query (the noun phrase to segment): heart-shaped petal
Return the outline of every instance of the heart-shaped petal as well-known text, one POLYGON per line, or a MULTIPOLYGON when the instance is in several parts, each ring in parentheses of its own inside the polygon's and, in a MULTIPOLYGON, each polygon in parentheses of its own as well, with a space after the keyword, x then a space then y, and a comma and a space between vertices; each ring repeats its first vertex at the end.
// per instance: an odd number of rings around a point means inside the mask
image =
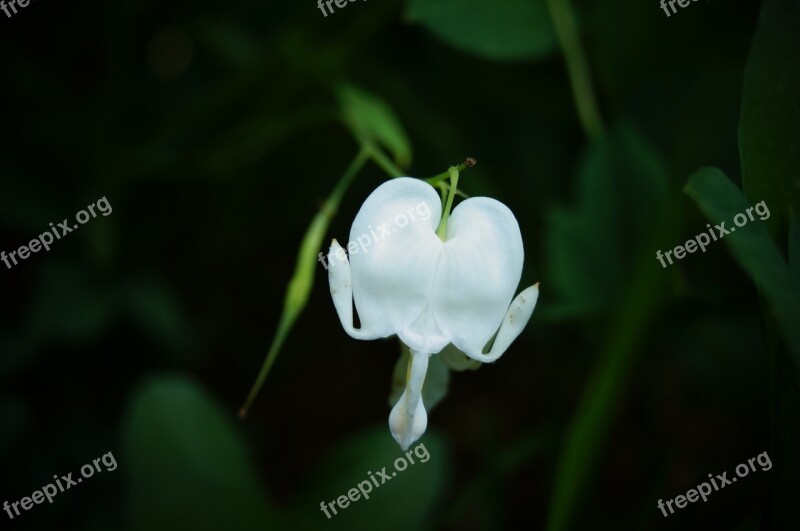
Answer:
POLYGON ((395 334, 410 348, 422 352, 437 353, 450 342, 465 352, 480 352, 500 326, 520 278, 524 254, 518 224, 509 209, 496 200, 480 197, 465 200, 454 209, 448 223, 446 239, 443 243, 435 233, 442 211, 434 188, 418 179, 398 178, 382 184, 365 201, 352 226, 349 245, 353 295, 363 329, 380 338, 395 334))
POLYGON ((458 348, 466 353, 480 352, 498 329, 513 297, 521 276, 524 255, 522 241, 517 221, 509 209, 501 203, 491 198, 478 197, 465 200, 454 209, 448 223, 442 258, 436 281, 436 291, 432 299, 434 316, 444 335, 458 348))
POLYGON ((439 352, 448 342, 434 322, 429 307, 442 245, 435 232, 441 216, 440 200, 433 187, 415 178, 398 178, 382 184, 364 202, 353 223, 349 241, 369 241, 369 245, 357 246, 358 252, 350 254, 354 300, 363 327, 383 337, 396 334, 412 349, 427 352, 439 352))

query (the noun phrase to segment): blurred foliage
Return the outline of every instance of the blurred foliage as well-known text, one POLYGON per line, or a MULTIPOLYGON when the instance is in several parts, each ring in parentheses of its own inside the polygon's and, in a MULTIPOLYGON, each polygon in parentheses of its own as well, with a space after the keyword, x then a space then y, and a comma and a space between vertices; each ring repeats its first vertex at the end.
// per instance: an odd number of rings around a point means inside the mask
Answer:
POLYGON ((458 49, 490 59, 503 60, 517 60, 544 57, 556 51, 557 43, 551 24, 545 0, 497 0, 491 3, 478 0, 410 0, 407 15, 409 20, 420 23, 444 41, 458 49))
POLYGON ((796 217, 800 214, 800 147, 794 144, 800 121, 800 107, 797 103, 797 96, 800 92, 800 34, 797 29, 800 18, 800 3, 792 0, 765 0, 745 72, 739 132, 739 143, 741 154, 742 180, 746 194, 754 203, 764 199, 775 214, 767 223, 774 229, 785 235, 791 211, 796 217))
POLYGON ((397 164, 406 168, 411 162, 412 156, 412 148, 405 132, 390 107, 383 101, 353 86, 343 85, 336 90, 344 122, 361 145, 377 145, 386 148, 393 156, 397 164))
POLYGON ((665 211, 668 197, 666 171, 658 157, 628 125, 621 125, 591 145, 578 168, 576 202, 572 208, 554 207, 547 215, 547 226, 544 252, 547 276, 553 279, 550 289, 557 301, 547 309, 550 318, 571 317, 607 310, 618 302, 634 270, 640 249, 651 241, 651 234, 665 211))
POLYGON ((135 530, 170 528, 213 529, 227 528, 247 530, 263 529, 277 525, 263 488, 258 481, 253 460, 248 458, 244 443, 232 428, 233 421, 194 384, 178 378, 163 378, 146 383, 133 397, 129 414, 123 425, 125 449, 124 459, 130 480, 130 526, 135 530))
POLYGON ((547 530, 568 529, 578 503, 596 466, 596 460, 607 439, 621 394, 627 386, 637 355, 643 352, 643 335, 660 303, 664 280, 642 249, 652 248, 666 239, 664 216, 668 203, 665 171, 654 153, 629 131, 624 129, 618 133, 612 132, 607 140, 601 139, 589 157, 581 176, 579 206, 570 214, 562 212, 551 217, 549 257, 552 277, 561 281, 554 287, 565 294, 567 314, 602 308, 614 308, 607 332, 603 334, 596 371, 591 375, 572 423, 557 467, 547 530), (615 197, 610 194, 611 182, 617 184, 615 197), (586 289, 574 289, 569 280, 586 289), (593 265, 603 263, 605 271, 593 265))
POLYGON ((374 476, 379 485, 373 489, 368 500, 361 497, 324 523, 336 530, 370 530, 376 527, 393 531, 412 529, 426 530, 436 527, 435 508, 445 489, 450 461, 448 445, 433 431, 426 434, 425 440, 415 443, 405 455, 391 437, 387 441, 385 425, 381 425, 371 429, 359 432, 339 442, 329 451, 314 481, 308 487, 307 495, 298 506, 296 522, 306 521, 307 529, 319 529, 321 512, 319 505, 321 500, 332 500, 374 476), (393 472, 395 460, 401 458, 409 460, 408 453, 413 452, 409 457, 415 461, 402 472, 393 472), (423 463, 416 452, 422 444, 429 457, 422 452, 423 463), (385 472, 393 477, 387 481, 377 474, 385 468, 385 472), (320 514, 313 514, 307 509, 313 505, 320 514))
MULTIPOLYGON (((747 271, 766 296, 781 327, 797 363, 800 367, 800 330, 797 326, 800 321, 800 278, 792 276, 789 266, 764 225, 752 222, 741 227, 729 226, 731 233, 724 235, 724 240, 731 248, 734 255, 743 268, 747 271)), ((746 212, 751 206, 738 189, 718 169, 706 168, 691 176, 685 190, 694 199, 712 224, 720 221, 733 220, 735 215, 746 212)))
POLYGON ((8 253, 104 195, 115 209, 0 274, 0 448, 6 478, 2 500, 14 501, 111 450, 119 466, 8 522, 13 529, 515 529, 796 529, 800 474, 797 310, 800 275, 799 189, 800 8, 794 0, 749 1, 730 9, 700 1, 668 18, 655 2, 580 0, 456 0, 352 2, 324 18, 314 2, 181 2, 120 2, 84 5, 37 2, 0 21, 2 113, 0 135, 0 250, 8 253), (424 399, 435 404, 423 439, 431 460, 415 465, 329 521, 319 509, 401 455, 387 427, 387 398, 404 376, 395 341, 357 343, 342 331, 328 293, 325 269, 315 261, 333 236, 342 239, 365 196, 391 174, 433 175, 469 156, 479 161, 458 183, 469 196, 492 195, 509 206, 520 222, 527 257, 521 285, 541 281, 542 298, 529 326, 501 360, 476 371, 453 351, 433 359, 424 399), (549 8, 573 9, 604 128, 588 137, 576 108, 570 54, 562 52, 549 8), (767 449, 775 466, 664 519, 656 505, 767 449), (773 214, 663 269, 655 256, 764 199, 773 214), (283 352, 246 422, 234 417, 275 332, 283 352))

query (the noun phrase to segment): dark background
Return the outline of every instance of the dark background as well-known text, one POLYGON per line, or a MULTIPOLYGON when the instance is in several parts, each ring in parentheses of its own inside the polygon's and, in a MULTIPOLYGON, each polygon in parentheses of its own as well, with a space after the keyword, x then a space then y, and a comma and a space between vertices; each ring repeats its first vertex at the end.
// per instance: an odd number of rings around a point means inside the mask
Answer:
MULTIPOLYGON (((559 491, 577 491, 562 510, 573 529, 791 529, 790 500, 797 487, 797 464, 781 460, 780 448, 797 447, 795 416, 782 416, 775 382, 785 375, 796 395, 796 371, 776 372, 775 353, 786 351, 753 282, 722 241, 663 270, 654 256, 705 230, 708 220, 681 188, 699 167, 716 166, 742 187, 738 135, 746 64, 758 22, 760 2, 695 2, 667 19, 657 2, 574 1, 605 131, 589 139, 577 118, 566 68, 557 48, 509 62, 451 46, 423 23, 411 23, 404 1, 355 2, 325 18, 311 0, 274 2, 53 2, 37 0, 10 19, 0 12, 0 249, 9 252, 104 196, 114 208, 10 270, 0 264, 0 501, 14 502, 110 450, 119 469, 101 473, 12 521, 1 512, 2 529, 504 529, 553 527, 559 491), (387 427, 391 374, 399 353, 397 341, 355 342, 343 332, 328 294, 326 272, 316 264, 313 291, 247 420, 235 417, 269 347, 307 225, 356 153, 359 145, 341 119, 335 88, 344 81, 384 101, 402 125, 415 153, 407 174, 428 177, 472 155, 479 165, 463 174, 460 185, 469 195, 489 195, 507 204, 519 220, 527 256, 520 289, 540 280, 542 297, 526 330, 496 364, 452 376, 448 395, 430 414, 424 442, 432 457, 328 521, 318 502, 334 499, 400 454, 387 427), (664 519, 656 505, 767 450, 774 465, 664 519), (591 409, 603 381, 609 382, 604 406, 591 409), (569 447, 579 457, 570 473, 563 462, 569 447), (592 422, 585 432, 574 428, 582 410, 592 422)), ((325 237, 345 238, 359 205, 388 176, 370 163, 350 187, 325 237)), ((771 226, 780 242, 787 229, 771 226)))

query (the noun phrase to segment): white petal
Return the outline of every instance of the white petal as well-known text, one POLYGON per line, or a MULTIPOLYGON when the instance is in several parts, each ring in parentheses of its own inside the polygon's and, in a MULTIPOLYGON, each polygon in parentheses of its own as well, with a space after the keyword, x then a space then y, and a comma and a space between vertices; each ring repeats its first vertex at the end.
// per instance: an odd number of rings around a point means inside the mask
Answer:
POLYGON ((538 283, 529 287, 519 294, 511 304, 499 330, 489 353, 483 355, 482 350, 464 352, 472 358, 483 363, 493 362, 498 359, 525 328, 537 303, 539 291, 538 283))
POLYGON ((492 198, 478 197, 465 200, 455 208, 449 220, 443 254, 437 274, 435 291, 432 305, 434 318, 444 335, 459 349, 478 360, 484 348, 503 321, 521 276, 524 255, 522 241, 517 221, 506 206, 492 198))
POLYGON ((441 214, 440 200, 434 188, 421 180, 409 178, 396 178, 378 187, 364 202, 353 223, 348 246, 352 271, 352 286, 355 304, 363 328, 371 331, 381 337, 397 334, 411 349, 437 352, 432 347, 443 348, 447 341, 427 308, 433 291, 437 264, 441 256, 443 244, 435 234, 441 214))
POLYGON ((329 250, 328 257, 329 286, 334 305, 343 327, 350 336, 356 339, 369 340, 384 337, 367 328, 355 329, 353 325, 353 314, 352 310, 353 304, 351 269, 346 254, 335 238, 329 250))
POLYGON ((427 415, 421 395, 422 388, 427 370, 430 354, 410 349, 411 361, 411 367, 405 389, 390 413, 389 420, 390 429, 394 438, 404 451, 425 432, 427 425, 427 415))

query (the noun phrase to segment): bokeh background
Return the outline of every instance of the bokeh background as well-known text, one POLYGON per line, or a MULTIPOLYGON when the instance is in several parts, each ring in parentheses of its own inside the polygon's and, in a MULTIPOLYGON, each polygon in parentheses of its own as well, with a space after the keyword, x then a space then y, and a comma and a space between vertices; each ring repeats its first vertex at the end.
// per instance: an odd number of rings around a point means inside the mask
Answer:
MULTIPOLYGON (((156 2, 152 0, 60 3, 38 0, 9 18, 0 12, 0 249, 9 252, 104 196, 114 213, 96 219, 10 270, 0 263, 0 500, 15 501, 110 451, 119 464, 12 520, 0 512, 3 529, 123 530, 228 529, 551 529, 797 529, 799 403, 797 321, 800 244, 796 232, 800 142, 800 12, 795 1, 695 2, 668 18, 655 1, 587 0, 397 0, 352 2, 325 18, 312 1, 156 2), (301 243, 311 222, 363 144, 368 141, 411 176, 432 176, 470 155, 479 161, 459 182, 466 194, 492 196, 508 205, 520 221, 527 257, 521 286, 540 281, 543 296, 525 332, 496 364, 450 375, 447 394, 430 413, 424 442, 431 456, 328 521, 319 508, 401 455, 387 428, 392 374, 400 352, 396 340, 357 342, 343 332, 330 300, 325 269, 314 263, 302 282, 313 289, 246 421, 236 418, 278 327, 301 243), (728 216, 765 199, 772 216, 664 269, 654 258, 728 216), (664 519, 656 505, 767 450, 774 468, 757 472, 664 519), (601 123, 585 128, 576 108, 571 77, 562 51, 566 42, 582 46, 601 123), (573 33, 554 27, 552 12, 578 22, 573 33)), ((368 193, 389 176, 370 161, 353 181, 320 241, 346 237, 353 217, 368 193)))

